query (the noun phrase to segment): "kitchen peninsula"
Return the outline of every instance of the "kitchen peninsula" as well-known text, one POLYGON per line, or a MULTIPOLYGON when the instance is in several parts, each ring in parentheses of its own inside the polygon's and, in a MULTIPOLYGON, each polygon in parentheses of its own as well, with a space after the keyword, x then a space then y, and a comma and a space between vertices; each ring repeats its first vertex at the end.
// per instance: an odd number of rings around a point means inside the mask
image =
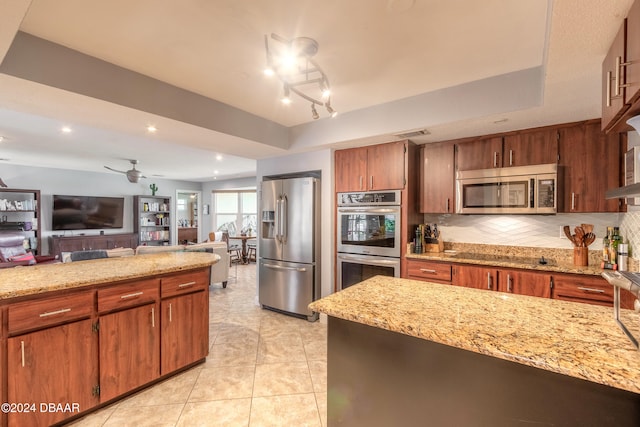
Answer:
POLYGON ((204 360, 208 353, 208 316, 210 267, 221 259, 217 254, 193 252, 166 252, 162 253, 13 268, 0 270, 0 315, 1 335, 0 380, 2 387, 2 401, 10 404, 3 409, 1 426, 50 425, 105 404, 204 360))
MULTIPOLYGON (((377 276, 310 304, 312 310, 329 315, 328 356, 328 425, 371 426, 408 425, 512 426, 517 425, 640 426, 640 355, 614 322, 612 308, 403 279, 377 276)), ((634 325, 634 335, 639 333, 638 313, 622 310, 628 324, 634 325)))

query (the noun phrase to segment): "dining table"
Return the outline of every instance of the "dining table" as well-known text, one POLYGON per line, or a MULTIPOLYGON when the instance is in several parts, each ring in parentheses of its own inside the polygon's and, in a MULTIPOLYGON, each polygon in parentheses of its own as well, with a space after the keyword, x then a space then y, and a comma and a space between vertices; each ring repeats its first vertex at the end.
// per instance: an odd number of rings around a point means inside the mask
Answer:
POLYGON ((231 240, 241 240, 241 252, 242 262, 243 264, 247 264, 249 263, 248 258, 247 241, 250 240, 255 240, 257 236, 245 235, 241 235, 239 236, 229 236, 230 241, 231 240))

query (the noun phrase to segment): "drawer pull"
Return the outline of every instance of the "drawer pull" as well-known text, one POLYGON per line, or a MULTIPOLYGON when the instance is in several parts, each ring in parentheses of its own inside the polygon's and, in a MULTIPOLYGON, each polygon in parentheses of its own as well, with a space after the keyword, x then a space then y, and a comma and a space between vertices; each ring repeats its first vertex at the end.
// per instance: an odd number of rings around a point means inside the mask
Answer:
POLYGON ((25 356, 24 341, 21 341, 21 366, 24 367, 25 367, 25 356))
POLYGON ((43 313, 38 316, 41 317, 41 318, 50 316, 60 314, 66 313, 71 311, 71 308, 65 308, 67 309, 62 309, 54 311, 48 312, 43 313))
POLYGON ((155 328, 155 310, 153 306, 151 309, 151 316, 152 324, 152 328, 155 328))
POLYGON ((172 322, 172 305, 170 302, 169 307, 169 322, 172 322))
POLYGON ((196 281, 192 281, 190 282, 189 282, 181 284, 178 285, 178 288, 183 288, 192 286, 196 284, 196 281))
POLYGON ((138 297, 144 294, 143 293, 142 291, 133 293, 129 294, 123 295, 119 298, 123 299, 126 299, 138 297))
POLYGON ((426 273, 435 274, 437 273, 436 270, 431 269, 421 268, 420 271, 426 273))
POLYGON ((583 291, 590 292, 600 293, 604 293, 605 291, 601 289, 588 288, 584 287, 578 287, 578 289, 583 291))

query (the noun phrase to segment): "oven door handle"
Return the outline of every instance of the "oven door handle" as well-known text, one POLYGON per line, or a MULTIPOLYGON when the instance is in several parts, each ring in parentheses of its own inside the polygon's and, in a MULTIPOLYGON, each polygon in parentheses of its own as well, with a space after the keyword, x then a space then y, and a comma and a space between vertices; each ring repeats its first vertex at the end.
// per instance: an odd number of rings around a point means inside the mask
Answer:
POLYGON ((338 211, 340 213, 380 213, 384 214, 389 213, 399 213, 399 207, 395 208, 391 208, 369 207, 362 207, 358 208, 339 208, 338 211))
POLYGON ((365 262, 370 265, 389 266, 394 266, 399 264, 399 259, 390 260, 378 259, 372 259, 369 257, 362 257, 343 255, 338 255, 337 258, 344 261, 354 261, 365 262))

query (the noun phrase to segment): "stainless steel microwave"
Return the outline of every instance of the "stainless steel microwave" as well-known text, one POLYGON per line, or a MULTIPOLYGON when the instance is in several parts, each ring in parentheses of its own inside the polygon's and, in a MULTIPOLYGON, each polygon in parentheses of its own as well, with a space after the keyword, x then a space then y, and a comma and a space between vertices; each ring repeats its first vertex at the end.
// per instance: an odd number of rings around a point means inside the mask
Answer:
POLYGON ((456 213, 465 214, 555 214, 557 210, 558 182, 557 164, 544 164, 538 165, 463 171, 456 172, 456 213))

